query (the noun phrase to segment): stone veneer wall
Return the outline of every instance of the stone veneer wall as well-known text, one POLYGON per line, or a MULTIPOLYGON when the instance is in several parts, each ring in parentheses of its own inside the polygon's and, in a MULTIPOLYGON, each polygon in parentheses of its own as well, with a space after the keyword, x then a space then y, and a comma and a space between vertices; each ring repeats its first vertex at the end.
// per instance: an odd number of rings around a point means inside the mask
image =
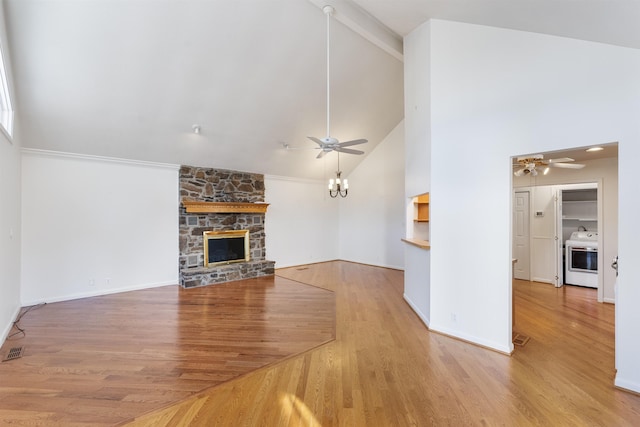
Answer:
MULTIPOLYGON (((265 260, 265 234, 264 227, 265 215, 257 213, 208 213, 188 214, 183 206, 180 206, 179 221, 180 245, 179 265, 181 286, 187 288, 269 275, 273 275, 275 262, 265 260), (250 251, 250 261, 204 268, 203 231, 241 230, 249 229, 250 251)), ((234 171, 188 166, 182 166, 180 170, 180 179, 179 184, 181 201, 230 202, 240 202, 251 203, 264 202, 264 175, 234 171)))

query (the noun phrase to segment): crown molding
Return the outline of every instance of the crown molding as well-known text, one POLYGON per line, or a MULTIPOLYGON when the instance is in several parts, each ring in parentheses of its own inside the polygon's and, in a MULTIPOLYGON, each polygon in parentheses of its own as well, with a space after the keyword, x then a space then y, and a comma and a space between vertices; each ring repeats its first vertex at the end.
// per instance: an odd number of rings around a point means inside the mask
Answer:
POLYGON ((37 157, 62 158, 80 160, 128 165, 148 167, 159 168, 179 171, 180 165, 164 163, 160 163, 136 160, 99 156, 73 153, 27 148, 21 148, 21 154, 37 157))

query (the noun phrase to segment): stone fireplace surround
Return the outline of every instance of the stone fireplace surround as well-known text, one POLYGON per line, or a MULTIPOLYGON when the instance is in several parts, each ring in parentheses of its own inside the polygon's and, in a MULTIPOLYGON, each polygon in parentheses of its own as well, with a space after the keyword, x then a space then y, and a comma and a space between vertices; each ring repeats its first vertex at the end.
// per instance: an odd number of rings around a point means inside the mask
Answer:
POLYGON ((270 275, 274 274, 275 261, 265 260, 265 233, 264 229, 266 204, 264 204, 264 175, 243 172, 190 166, 181 166, 179 184, 181 202, 179 216, 179 272, 181 286, 188 288, 270 275), (204 268, 203 231, 241 230, 249 229, 250 251, 250 261, 204 268), (188 202, 206 202, 202 205, 213 202, 226 202, 224 212, 197 212, 217 209, 197 209, 197 204, 188 202), (184 206, 196 204, 196 208, 184 206), (252 209, 254 203, 260 209, 252 209))

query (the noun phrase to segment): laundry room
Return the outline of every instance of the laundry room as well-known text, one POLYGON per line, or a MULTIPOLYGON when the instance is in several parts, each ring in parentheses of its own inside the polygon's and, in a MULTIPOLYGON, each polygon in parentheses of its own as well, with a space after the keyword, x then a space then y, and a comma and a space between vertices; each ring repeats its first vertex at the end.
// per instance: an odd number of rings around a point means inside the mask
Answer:
POLYGON ((609 266, 617 254, 618 224, 617 144, 614 151, 610 146, 608 152, 590 160, 585 149, 577 149, 570 152, 561 152, 538 154, 542 159, 572 159, 571 163, 579 166, 546 168, 544 163, 521 165, 514 157, 513 196, 513 258, 518 260, 514 265, 514 278, 561 287, 567 285, 593 288, 600 302, 615 303, 615 271, 609 266), (525 167, 530 167, 531 171, 521 172, 525 167), (574 156, 580 159, 573 162, 574 156))

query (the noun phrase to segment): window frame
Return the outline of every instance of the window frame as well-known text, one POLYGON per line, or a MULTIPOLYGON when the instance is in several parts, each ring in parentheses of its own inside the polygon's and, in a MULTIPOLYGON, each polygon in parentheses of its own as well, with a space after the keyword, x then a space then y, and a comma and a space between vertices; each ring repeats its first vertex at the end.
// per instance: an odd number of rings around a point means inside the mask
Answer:
POLYGON ((14 128, 14 115, 15 115, 9 84, 7 73, 6 63, 4 55, 4 48, 0 41, 0 128, 10 141, 12 141, 14 128))

